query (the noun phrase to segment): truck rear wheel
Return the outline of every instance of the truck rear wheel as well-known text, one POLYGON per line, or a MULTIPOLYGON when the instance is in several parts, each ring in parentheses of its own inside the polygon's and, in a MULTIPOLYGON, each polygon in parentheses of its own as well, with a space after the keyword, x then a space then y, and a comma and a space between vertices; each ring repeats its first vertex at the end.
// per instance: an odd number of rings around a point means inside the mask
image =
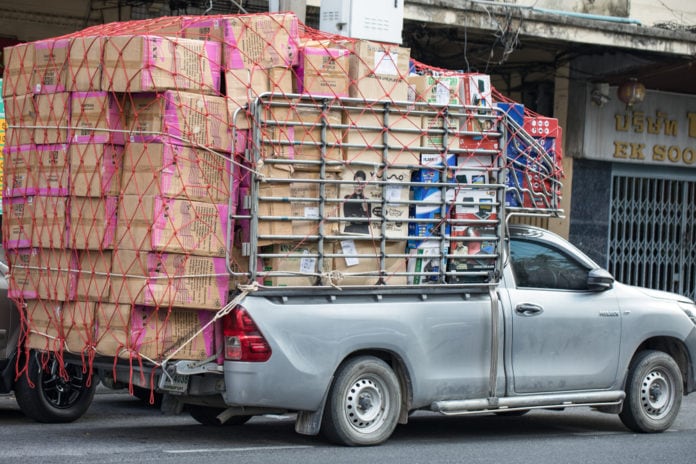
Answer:
POLYGON ((666 430, 672 425, 678 414, 681 405, 683 393, 683 382, 680 370, 675 361, 668 354, 658 351, 645 351, 638 354, 631 364, 626 385, 626 398, 622 411, 619 415, 625 426, 636 432, 647 433, 662 432, 666 430))
POLYGON ((91 378, 84 372, 81 364, 66 362, 64 366, 64 373, 68 377, 61 376, 59 363, 54 354, 32 350, 29 356, 28 371, 19 378, 15 386, 15 396, 22 412, 29 417, 39 422, 48 423, 63 423, 75 421, 83 415, 91 404, 95 391, 97 379, 91 378))
POLYGON ((391 436, 397 424, 401 399, 401 393, 398 379, 389 365, 380 359, 372 356, 362 356, 350 360, 339 368, 329 394, 322 423, 322 432, 331 442, 351 446, 364 446, 381 444, 391 436))

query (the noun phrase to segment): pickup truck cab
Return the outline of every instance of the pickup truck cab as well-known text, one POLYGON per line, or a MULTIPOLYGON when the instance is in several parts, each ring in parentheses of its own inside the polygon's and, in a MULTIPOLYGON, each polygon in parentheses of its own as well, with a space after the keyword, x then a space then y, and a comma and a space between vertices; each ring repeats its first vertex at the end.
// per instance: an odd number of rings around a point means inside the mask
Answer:
POLYGON ((579 250, 555 234, 539 228, 510 225, 506 241, 507 254, 499 284, 481 292, 441 288, 434 292, 384 288, 384 292, 250 293, 235 306, 224 325, 225 344, 224 383, 212 369, 194 368, 186 360, 170 366, 164 381, 184 372, 185 387, 170 397, 186 404, 201 422, 244 422, 250 415, 281 411, 298 411, 296 431, 315 435, 321 430, 331 441, 348 445, 375 445, 387 440, 398 423, 406 423, 411 412, 426 409, 444 414, 522 413, 532 409, 589 406, 604 412, 617 413, 628 428, 638 432, 660 432, 668 429, 677 416, 683 396, 696 389, 696 308, 693 301, 681 296, 621 284, 579 250))

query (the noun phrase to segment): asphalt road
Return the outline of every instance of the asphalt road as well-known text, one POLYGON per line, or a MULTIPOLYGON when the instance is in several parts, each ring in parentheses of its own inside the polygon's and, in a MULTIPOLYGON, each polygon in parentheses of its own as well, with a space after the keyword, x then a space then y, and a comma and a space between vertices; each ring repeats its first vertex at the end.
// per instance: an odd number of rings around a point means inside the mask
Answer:
POLYGON ((242 427, 203 427, 187 415, 165 416, 122 391, 114 392, 100 387, 94 403, 83 418, 72 424, 55 425, 34 423, 22 415, 11 396, 0 396, 0 463, 65 463, 74 464, 145 463, 206 463, 283 464, 296 462, 321 464, 392 463, 492 463, 577 464, 600 463, 622 464, 651 463, 690 464, 696 463, 696 393, 686 398, 674 427, 663 434, 646 435, 633 433, 624 428, 616 416, 593 412, 586 408, 563 411, 534 411, 522 417, 481 416, 471 417, 444 417, 431 414, 416 414, 407 426, 399 426, 391 439, 383 446, 368 448, 347 448, 330 445, 318 437, 305 437, 294 433, 292 419, 284 416, 256 417, 242 427))

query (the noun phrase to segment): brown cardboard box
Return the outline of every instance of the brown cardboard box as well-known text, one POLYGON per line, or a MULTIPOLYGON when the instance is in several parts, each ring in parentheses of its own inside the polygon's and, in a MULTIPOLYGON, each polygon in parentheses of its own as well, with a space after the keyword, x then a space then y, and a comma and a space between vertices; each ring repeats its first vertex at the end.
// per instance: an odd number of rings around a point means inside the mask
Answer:
POLYGON ((123 358, 143 358, 151 360, 161 360, 173 354, 173 359, 203 360, 215 354, 215 331, 211 319, 215 315, 211 312, 180 309, 170 310, 119 304, 103 304, 97 308, 97 341, 96 350, 98 354, 123 358), (182 349, 174 353, 180 346, 182 349), (191 342, 185 343, 192 338, 191 342))
POLYGON ((229 201, 230 175, 231 163, 228 158, 211 153, 205 150, 168 144, 152 143, 127 143, 125 150, 121 188, 124 195, 159 195, 170 198, 180 198, 213 203, 223 203, 229 201))
POLYGON ((460 140, 458 135, 459 129, 459 118, 448 117, 446 121, 443 115, 438 114, 437 116, 423 116, 422 121, 423 136, 422 143, 423 147, 435 149, 435 151, 448 151, 451 149, 459 149, 460 140), (447 128, 447 143, 445 144, 444 132, 445 124, 447 128))
POLYGON ((68 226, 67 215, 67 198, 52 196, 28 196, 24 197, 3 198, 3 223, 4 245, 6 249, 15 248, 28 248, 32 247, 61 249, 66 247, 68 226))
POLYGON ((463 101, 460 94, 462 90, 462 76, 434 76, 420 75, 418 76, 408 76, 408 81, 413 93, 413 101, 426 103, 430 106, 461 105, 463 101))
POLYGON ((350 97, 379 100, 384 99, 395 101, 406 101, 408 94, 408 83, 406 79, 409 72, 410 49, 387 44, 378 43, 365 40, 359 40, 353 44, 350 67, 350 75, 352 84, 350 88, 350 97))
POLYGON ((77 276, 72 270, 76 268, 76 254, 70 250, 56 250, 41 248, 24 248, 15 250, 6 250, 7 257, 11 272, 8 287, 8 294, 9 298, 40 299, 46 299, 60 301, 68 301, 75 298, 77 276))
MULTIPOLYGON (((348 126, 345 131, 344 143, 359 146, 357 147, 345 147, 344 152, 344 159, 349 162, 361 162, 383 164, 383 154, 385 123, 384 114, 380 105, 373 105, 345 111, 343 116, 344 124, 348 126)), ((387 141, 389 148, 387 155, 387 162, 390 166, 409 165, 419 165, 419 148, 421 144, 421 117, 405 113, 401 115, 396 113, 390 113, 387 117, 387 141)))
POLYGON ((342 173, 342 180, 352 182, 341 184, 340 195, 343 200, 340 213, 343 218, 351 218, 376 219, 372 222, 344 220, 341 224, 341 233, 349 235, 360 235, 381 238, 382 234, 382 222, 379 218, 386 218, 386 239, 401 238, 408 236, 409 201, 410 189, 408 184, 411 178, 411 170, 405 169, 391 169, 384 171, 349 165, 345 167, 342 173), (386 186, 379 182, 387 182, 386 186), (383 206, 383 199, 386 201, 383 206))
MULTIPOLYGON (((276 106, 263 108, 261 127, 262 146, 261 153, 263 158, 273 158, 290 159, 298 161, 310 161, 310 163, 296 163, 292 166, 297 170, 319 170, 321 165, 315 162, 322 161, 322 124, 326 124, 325 138, 323 142, 327 144, 323 158, 328 161, 342 161, 342 154, 338 145, 343 136, 343 130, 338 127, 341 123, 341 113, 337 110, 330 109, 323 113, 314 105, 307 105, 291 103, 289 107, 276 106)), ((326 165, 328 170, 340 170, 340 163, 326 165)))
POLYGON ((70 166, 70 195, 74 196, 89 197, 118 196, 120 192, 124 146, 109 144, 70 144, 68 151, 68 155, 70 166))
POLYGON ((71 139, 73 143, 110 143, 123 145, 125 139, 124 129, 125 125, 123 107, 123 102, 117 100, 113 93, 105 92, 71 92, 71 120, 73 128, 71 139))
POLYGON ((58 145, 25 145, 17 147, 6 147, 4 151, 5 173, 4 196, 8 197, 15 196, 32 196, 36 195, 53 196, 67 195, 69 189, 68 147, 67 143, 58 145))
POLYGON ((297 46, 299 37, 297 17, 291 13, 279 13, 266 15, 245 15, 227 16, 222 18, 224 39, 223 54, 223 61, 225 69, 239 69, 257 66, 268 68, 279 66, 286 67, 292 66, 297 60, 297 46))
POLYGON ((115 249, 154 251, 224 257, 227 243, 228 204, 215 204, 179 199, 170 199, 157 196, 124 195, 121 199, 119 206, 115 249))
POLYGON ((77 91, 88 92, 101 90, 101 79, 103 51, 106 38, 101 36, 81 36, 70 39, 68 62, 68 74, 67 89, 70 91, 77 91))
MULTIPOLYGON (((343 256, 334 258, 333 269, 342 274, 342 278, 335 284, 340 285, 376 285, 380 278, 380 243, 370 241, 342 240, 335 244, 335 253, 343 256)), ((402 257, 385 257, 384 269, 387 274, 394 273, 406 273, 406 259, 402 257)), ((386 242, 385 255, 405 254, 405 242, 386 242)), ((388 275, 383 277, 383 281, 388 285, 405 285, 407 280, 405 275, 388 275)))
POLYGON ((231 135, 228 125, 227 102, 225 98, 198 94, 189 92, 167 91, 160 94, 147 93, 130 95, 126 103, 127 111, 126 122, 131 142, 149 142, 168 143, 184 146, 202 146, 228 153, 232 150, 231 135))
POLYGON ((109 301, 111 288, 111 270, 113 257, 111 251, 100 251, 81 250, 77 252, 76 285, 76 299, 83 301, 95 301, 104 302, 109 301))
POLYGON ((112 286, 111 301, 115 302, 147 305, 165 308, 170 306, 214 311, 222 308, 227 301, 230 281, 224 258, 198 256, 166 253, 152 253, 124 250, 119 250, 114 253, 112 268, 112 286))
POLYGON ((117 221, 118 197, 70 197, 70 213, 69 246, 74 249, 85 250, 107 250, 113 248, 117 221))
POLYGON ((34 139, 34 130, 33 128, 36 124, 36 102, 32 94, 13 97, 4 97, 5 109, 5 115, 7 126, 5 137, 5 147, 16 147, 33 143, 34 139), (28 126, 32 128, 24 128, 28 126))
POLYGON ((305 46, 300 49, 299 62, 297 68, 297 86, 298 92, 315 96, 344 97, 349 97, 350 76, 349 74, 350 50, 320 46, 305 46))
POLYGON ((33 93, 32 82, 32 75, 35 59, 35 52, 33 43, 24 43, 10 47, 6 47, 3 54, 4 58, 4 68, 2 92, 3 97, 30 95, 33 93))
POLYGON ((59 144, 69 142, 70 110, 70 92, 59 92, 61 93, 43 94, 35 96, 37 114, 36 121, 36 127, 34 130, 34 141, 38 144, 59 144))
MULTIPOLYGON (((261 253, 271 255, 280 255, 263 257, 263 271, 271 274, 263 276, 263 284, 267 286, 313 286, 317 281, 319 276, 315 275, 318 271, 318 252, 316 246, 302 243, 281 243, 262 248, 261 253)), ((331 272, 332 259, 325 259, 323 273, 331 272)), ((327 250, 331 253, 331 247, 327 245, 327 250)))
POLYGON ((116 92, 148 92, 175 89, 181 91, 192 91, 216 95, 220 94, 221 70, 221 44, 214 42, 191 39, 148 36, 121 35, 108 38, 105 42, 101 89, 116 92))
MULTIPOLYGON (((312 181, 320 180, 320 174, 316 172, 293 171, 289 165, 275 165, 267 164, 258 169, 267 179, 287 179, 291 182, 274 181, 270 180, 259 183, 259 196, 268 198, 259 202, 258 235, 294 235, 305 236, 318 234, 320 215, 320 183, 312 181), (267 218, 261 219, 265 216, 273 216, 273 219, 267 218)), ((325 201, 324 218, 324 234, 334 234, 338 232, 338 222, 326 222, 327 218, 338 217, 338 202, 325 201)), ((339 178, 333 173, 327 173, 325 177, 325 200, 338 199, 338 184, 330 182, 339 178)), ((283 238, 259 238, 258 243, 261 246, 279 242, 283 238)))
POLYGON ((67 69, 68 65, 68 56, 70 39, 60 38, 37 41, 33 43, 35 51, 35 59, 32 77, 32 86, 34 94, 65 92, 67 89, 68 73, 67 69))
POLYGON ((94 340, 94 325, 95 303, 79 301, 73 302, 63 302, 43 300, 29 300, 26 308, 29 327, 28 347, 36 349, 63 352, 80 353, 91 348, 94 340))
POLYGON ((225 71, 226 94, 230 123, 238 129, 247 129, 251 127, 247 113, 249 105, 260 95, 269 92, 278 93, 283 95, 293 93, 293 73, 292 69, 285 67, 264 68, 256 66, 246 69, 234 69, 225 71))

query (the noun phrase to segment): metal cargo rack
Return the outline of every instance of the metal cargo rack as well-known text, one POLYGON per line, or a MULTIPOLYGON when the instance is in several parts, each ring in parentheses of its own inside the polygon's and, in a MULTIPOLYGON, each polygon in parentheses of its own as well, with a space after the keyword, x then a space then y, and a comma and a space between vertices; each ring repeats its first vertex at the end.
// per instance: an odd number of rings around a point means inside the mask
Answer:
MULTIPOLYGON (((511 188, 518 195, 525 195, 523 186, 505 185, 509 163, 504 150, 512 122, 496 108, 458 105, 434 106, 424 103, 321 98, 298 95, 263 94, 247 108, 251 119, 250 141, 242 163, 234 163, 231 183, 249 175, 249 190, 242 195, 232 222, 248 227, 245 240, 235 243, 232 225, 228 231, 228 269, 237 282, 256 283, 268 294, 306 289, 350 292, 354 289, 384 291, 465 289, 487 291, 498 283, 502 270, 502 249, 506 214, 505 196, 511 188), (406 211, 408 217, 390 217, 390 213, 348 218, 337 213, 347 204, 368 204, 373 212, 406 211), (380 194, 366 199, 348 199, 345 190, 357 186, 380 194), (435 175, 433 182, 403 177, 404 173, 426 169, 435 175), (291 196, 291 184, 313 186, 315 196, 291 196), (365 225, 369 233, 357 234, 345 231, 347 222, 365 225), (340 176, 358 169, 372 173, 363 181, 340 176), (309 205, 310 214, 287 214, 287 209, 299 204, 309 205), (419 188, 435 194, 430 199, 415 200, 411 192, 419 188), (426 207, 435 212, 429 217, 411 217, 415 207, 426 207), (351 124, 353 114, 369 114, 370 124, 351 124), (377 159, 343 156, 351 151, 377 153, 377 159), (377 134, 377 141, 355 140, 347 134, 377 134), (351 263, 370 261, 370 269, 351 269, 351 263), (296 269, 275 269, 266 263, 294 264, 296 269), (418 259, 433 266, 417 268, 406 263, 418 259), (309 150, 313 155, 305 158, 290 155, 309 150), (230 265, 241 253, 243 266, 230 265), (422 165, 422 154, 437 162, 422 165), (473 142, 460 149, 459 137, 473 142), (409 194, 399 196, 395 190, 406 188, 409 194), (413 128, 395 123, 411 120, 413 128), (413 231, 425 226, 427 235, 413 231), (302 233, 293 233, 294 226, 304 229, 302 233), (315 118, 298 117, 304 111, 315 118), (398 183, 391 182, 393 176, 402 176, 398 183), (280 205, 281 215, 271 211, 280 205), (430 121, 423 130, 423 117, 430 121), (401 142, 405 137, 412 141, 406 145, 401 142), (480 177, 472 184, 473 173, 480 177), (426 144, 422 140, 440 141, 426 144)), ((538 163, 551 188, 543 202, 534 202, 534 208, 514 208, 517 214, 558 215, 557 179, 550 179, 555 172, 553 158, 531 137, 522 139, 537 151, 538 163)), ((247 112, 243 109, 234 114, 236 120, 247 112)))

